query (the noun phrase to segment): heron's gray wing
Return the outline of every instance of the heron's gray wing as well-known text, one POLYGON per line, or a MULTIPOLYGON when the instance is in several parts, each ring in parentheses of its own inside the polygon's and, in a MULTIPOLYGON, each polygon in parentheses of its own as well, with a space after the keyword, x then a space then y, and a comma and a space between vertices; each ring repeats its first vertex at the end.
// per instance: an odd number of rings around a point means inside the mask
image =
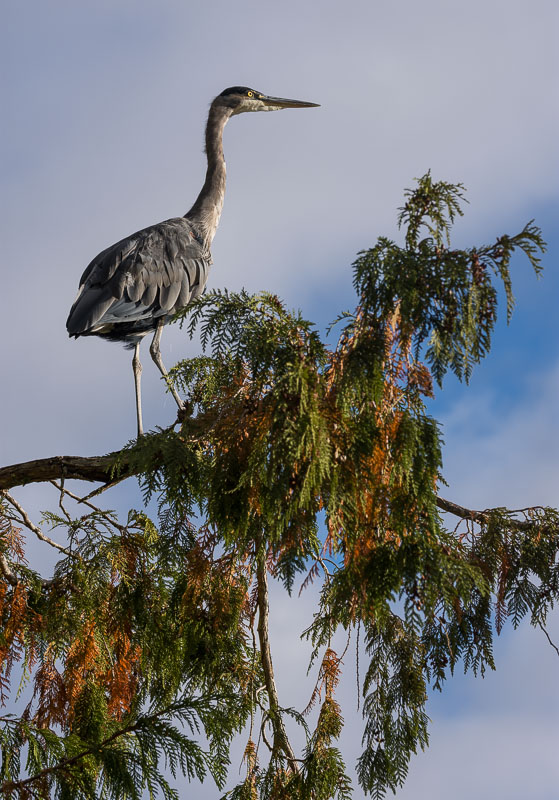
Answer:
POLYGON ((78 295, 68 317, 67 328, 70 335, 101 332, 105 327, 170 316, 201 294, 205 286, 211 258, 189 221, 183 218, 174 218, 149 227, 135 233, 101 252, 88 266, 82 276, 78 295))

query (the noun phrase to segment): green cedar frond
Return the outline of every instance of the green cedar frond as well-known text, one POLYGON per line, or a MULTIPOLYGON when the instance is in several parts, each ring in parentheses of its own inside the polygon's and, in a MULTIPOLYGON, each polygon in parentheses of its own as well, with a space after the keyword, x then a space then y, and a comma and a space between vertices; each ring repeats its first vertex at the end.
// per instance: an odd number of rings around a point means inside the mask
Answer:
MULTIPOLYGON (((510 274, 511 259, 515 251, 523 252, 538 275, 541 271, 539 252, 545 252, 545 245, 539 228, 530 221, 518 235, 498 237, 494 245, 460 250, 450 248, 450 231, 456 215, 462 213, 460 201, 464 199, 462 186, 433 181, 428 173, 418 180, 417 188, 406 192, 407 201, 399 216, 399 224, 407 227, 405 249, 381 236, 376 246, 360 253, 354 264, 354 284, 359 300, 359 306, 368 330, 377 332, 398 307, 402 335, 409 338, 417 358, 426 342, 426 359, 439 386, 449 368, 460 379, 468 382, 473 368, 489 352, 492 334, 497 318, 498 287, 492 282, 491 273, 500 280, 506 295, 506 316, 509 321, 514 305, 510 274), (419 241, 419 230, 426 227, 428 237, 419 241)), ((349 322, 345 329, 346 338, 355 328, 355 322, 348 316, 349 322)))

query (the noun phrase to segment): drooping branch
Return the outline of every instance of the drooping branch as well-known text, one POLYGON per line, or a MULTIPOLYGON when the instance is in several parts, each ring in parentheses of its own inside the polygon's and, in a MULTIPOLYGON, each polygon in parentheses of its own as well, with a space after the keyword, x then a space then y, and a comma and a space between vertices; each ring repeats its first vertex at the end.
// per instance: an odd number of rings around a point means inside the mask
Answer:
MULTIPOLYGON (((69 769, 90 756, 99 756, 106 748, 111 746, 118 739, 129 736, 149 726, 151 722, 166 716, 173 710, 172 706, 156 713, 143 716, 136 722, 126 726, 114 732, 105 739, 94 745, 85 749, 70 757, 63 758, 54 764, 43 769, 33 775, 16 781, 9 780, 0 783, 0 795, 8 795, 15 792, 22 792, 33 784, 57 773, 68 773, 69 769)), ((1 722, 17 726, 20 720, 4 717, 1 722)))
POLYGON ((53 765, 45 768, 33 775, 18 781, 6 781, 0 784, 0 794, 6 794, 22 790, 35 782, 40 781, 47 777, 52 775, 57 772, 67 772, 69 768, 91 755, 96 755, 101 753, 105 747, 109 746, 114 741, 120 737, 128 735, 141 727, 142 722, 135 725, 131 725, 116 732, 106 739, 97 745, 86 749, 71 757, 62 759, 53 765))

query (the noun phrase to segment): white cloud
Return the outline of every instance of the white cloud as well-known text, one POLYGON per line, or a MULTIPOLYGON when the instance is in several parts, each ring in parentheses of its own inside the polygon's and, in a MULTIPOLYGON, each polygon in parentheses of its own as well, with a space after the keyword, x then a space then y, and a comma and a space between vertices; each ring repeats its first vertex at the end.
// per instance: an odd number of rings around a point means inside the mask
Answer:
POLYGON ((492 506, 524 507, 530 505, 559 505, 559 426, 557 418, 557 399, 559 395, 559 362, 543 374, 533 373, 518 377, 517 397, 503 398, 501 392, 486 390, 480 394, 471 390, 465 391, 464 396, 443 420, 443 436, 447 445, 444 474, 451 487, 443 491, 457 502, 470 507, 484 508, 492 506))

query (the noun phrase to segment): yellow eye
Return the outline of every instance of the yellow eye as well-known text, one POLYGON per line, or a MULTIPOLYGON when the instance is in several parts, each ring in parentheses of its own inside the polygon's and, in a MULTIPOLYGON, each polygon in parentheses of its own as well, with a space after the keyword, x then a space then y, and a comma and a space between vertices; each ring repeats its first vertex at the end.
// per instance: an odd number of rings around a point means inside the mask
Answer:
POLYGON ((253 97, 253 93, 252 91, 248 91, 247 94, 248 97, 253 97))

